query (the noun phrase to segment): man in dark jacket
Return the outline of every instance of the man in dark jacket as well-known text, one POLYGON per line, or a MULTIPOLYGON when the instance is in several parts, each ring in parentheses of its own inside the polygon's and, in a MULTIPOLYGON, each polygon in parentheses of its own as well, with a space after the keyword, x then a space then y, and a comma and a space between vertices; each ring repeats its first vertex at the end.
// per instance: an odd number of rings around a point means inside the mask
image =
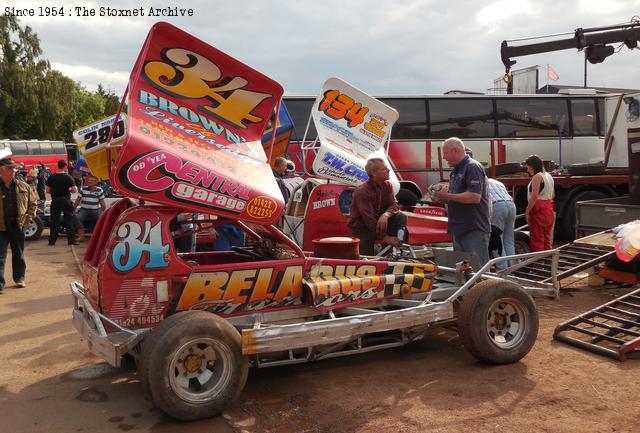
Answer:
POLYGON ((77 192, 77 187, 73 179, 67 172, 67 161, 61 160, 57 163, 58 168, 58 172, 51 175, 47 180, 46 184, 47 192, 51 194, 51 223, 49 241, 49 245, 55 245, 57 240, 60 221, 60 214, 63 213, 68 242, 69 245, 76 245, 73 215, 73 204, 69 194, 77 192))
POLYGON ((0 159, 0 190, 2 198, 0 202, 0 294, 5 287, 4 270, 8 246, 11 245, 13 278, 17 288, 25 287, 26 264, 24 258, 24 244, 25 240, 24 227, 35 217, 37 205, 36 193, 24 182, 16 179, 15 174, 16 165, 10 157, 0 159))
POLYGON ((47 173, 45 165, 41 162, 38 167, 37 182, 37 190, 38 196, 40 200, 46 200, 45 190, 46 176, 47 173))

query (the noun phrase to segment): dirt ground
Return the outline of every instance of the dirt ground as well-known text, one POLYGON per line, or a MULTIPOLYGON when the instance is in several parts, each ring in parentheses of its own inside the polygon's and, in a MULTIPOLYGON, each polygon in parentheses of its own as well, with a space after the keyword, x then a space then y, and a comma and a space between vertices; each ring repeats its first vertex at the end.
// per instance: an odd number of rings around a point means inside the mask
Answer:
POLYGON ((177 422, 165 416, 144 399, 134 368, 115 370, 91 355, 71 324, 71 298, 67 284, 80 276, 70 247, 62 241, 52 248, 43 239, 27 243, 27 289, 11 288, 10 265, 5 272, 9 285, 0 299, 0 432, 103 432, 131 431, 144 432, 270 432, 274 433, 333 432, 640 432, 640 356, 623 363, 555 342, 552 338, 553 329, 559 323, 630 290, 582 287, 563 292, 560 300, 537 299, 541 317, 539 336, 533 350, 520 363, 492 368, 481 364, 465 351, 455 333, 441 330, 406 347, 310 364, 251 371, 246 388, 234 407, 218 418, 190 423, 177 422))

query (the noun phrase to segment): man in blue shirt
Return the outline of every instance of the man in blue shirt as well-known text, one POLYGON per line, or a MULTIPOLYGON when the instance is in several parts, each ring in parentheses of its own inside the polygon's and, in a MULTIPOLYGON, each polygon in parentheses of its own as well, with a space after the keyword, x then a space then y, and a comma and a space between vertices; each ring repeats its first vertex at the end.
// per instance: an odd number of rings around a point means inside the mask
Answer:
POLYGON ((464 144, 459 138, 453 137, 444 141, 443 148, 443 157, 453 169, 450 176, 448 191, 440 191, 437 195, 439 200, 448 202, 448 232, 453 235, 454 251, 458 251, 475 253, 478 257, 480 267, 484 265, 489 259, 488 249, 491 229, 490 224, 489 199, 486 174, 481 164, 466 154, 464 144))

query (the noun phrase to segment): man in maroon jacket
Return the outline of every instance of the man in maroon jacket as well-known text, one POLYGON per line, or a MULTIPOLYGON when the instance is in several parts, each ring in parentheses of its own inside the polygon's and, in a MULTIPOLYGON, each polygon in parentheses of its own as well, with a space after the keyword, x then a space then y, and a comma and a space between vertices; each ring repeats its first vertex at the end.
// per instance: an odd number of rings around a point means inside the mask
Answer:
POLYGON ((405 225, 407 220, 405 215, 401 214, 391 185, 388 181, 389 177, 389 169, 382 158, 372 158, 366 162, 365 170, 369 178, 365 183, 361 185, 354 191, 350 217, 348 223, 352 231, 353 236, 360 239, 360 253, 364 255, 374 255, 374 243, 378 239, 387 244, 400 247, 401 240, 397 237, 398 229, 405 225))

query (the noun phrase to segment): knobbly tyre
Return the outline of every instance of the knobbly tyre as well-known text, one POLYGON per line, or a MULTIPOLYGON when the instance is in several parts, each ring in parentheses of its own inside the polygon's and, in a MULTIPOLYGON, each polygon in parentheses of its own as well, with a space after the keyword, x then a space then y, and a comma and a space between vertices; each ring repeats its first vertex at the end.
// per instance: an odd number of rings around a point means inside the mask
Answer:
POLYGON ((127 197, 144 199, 144 205, 125 197, 101 214, 83 259, 83 281, 70 284, 74 300, 73 321, 92 352, 118 368, 124 356, 135 358, 143 391, 155 405, 174 418, 190 420, 213 416, 230 406, 245 386, 248 368, 292 364, 404 345, 423 337, 432 326, 456 323, 463 345, 478 359, 493 364, 515 363, 529 352, 538 334, 538 315, 532 298, 520 285, 483 273, 491 263, 473 275, 466 266, 450 268, 416 260, 388 261, 373 257, 359 257, 353 238, 318 239, 314 252, 305 252, 272 225, 283 212, 284 203, 259 139, 282 96, 282 87, 267 77, 169 24, 159 22, 151 29, 132 74, 128 89, 129 130, 110 175, 113 186, 127 197), (178 252, 176 238, 189 235, 192 245, 218 225, 234 224, 247 235, 246 245, 226 251, 178 252), (223 77, 221 86, 210 84, 223 77))

